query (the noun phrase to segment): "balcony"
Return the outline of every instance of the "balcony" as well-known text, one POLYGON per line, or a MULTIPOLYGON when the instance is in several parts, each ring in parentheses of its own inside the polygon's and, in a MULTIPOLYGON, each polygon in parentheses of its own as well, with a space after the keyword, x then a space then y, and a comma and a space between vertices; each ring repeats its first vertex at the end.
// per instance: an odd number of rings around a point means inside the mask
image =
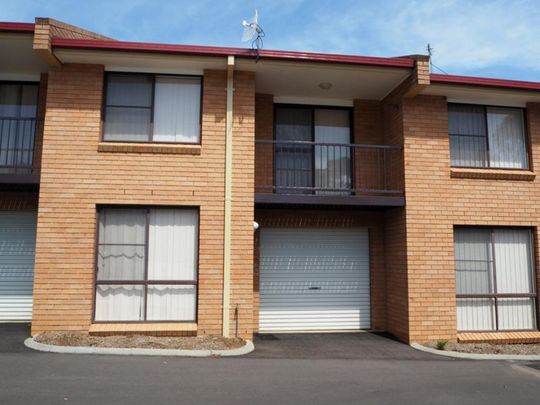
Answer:
POLYGON ((40 170, 37 153, 35 153, 37 144, 37 134, 42 121, 36 118, 10 118, 0 117, 0 184, 39 184, 39 174, 40 170))
POLYGON ((403 158, 402 147, 398 145, 386 145, 326 143, 303 141, 256 140, 256 172, 255 187, 257 204, 287 204, 385 206, 404 206, 403 187, 403 158))

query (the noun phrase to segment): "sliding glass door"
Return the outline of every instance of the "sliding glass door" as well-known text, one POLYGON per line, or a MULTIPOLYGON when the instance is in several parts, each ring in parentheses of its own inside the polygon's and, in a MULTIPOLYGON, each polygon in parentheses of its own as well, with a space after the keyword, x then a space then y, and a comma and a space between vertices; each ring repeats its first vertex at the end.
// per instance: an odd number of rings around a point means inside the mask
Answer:
POLYGON ((275 180, 276 192, 290 194, 311 194, 336 195, 349 194, 352 187, 351 154, 350 141, 351 137, 350 122, 350 110, 346 109, 320 108, 289 106, 277 106, 275 113, 275 137, 276 141, 275 158, 275 180))

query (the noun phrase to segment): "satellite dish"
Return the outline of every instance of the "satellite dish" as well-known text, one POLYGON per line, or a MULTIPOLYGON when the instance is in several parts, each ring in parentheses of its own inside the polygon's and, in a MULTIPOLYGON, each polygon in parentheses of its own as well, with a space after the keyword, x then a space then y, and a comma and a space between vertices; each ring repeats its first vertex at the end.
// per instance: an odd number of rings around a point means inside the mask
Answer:
POLYGON ((259 51, 263 46, 263 42, 262 38, 266 35, 265 34, 262 28, 258 23, 258 13, 255 9, 255 15, 252 19, 248 20, 243 20, 242 25, 244 29, 242 37, 242 42, 246 42, 251 41, 252 47, 257 53, 256 62, 259 58, 259 51))

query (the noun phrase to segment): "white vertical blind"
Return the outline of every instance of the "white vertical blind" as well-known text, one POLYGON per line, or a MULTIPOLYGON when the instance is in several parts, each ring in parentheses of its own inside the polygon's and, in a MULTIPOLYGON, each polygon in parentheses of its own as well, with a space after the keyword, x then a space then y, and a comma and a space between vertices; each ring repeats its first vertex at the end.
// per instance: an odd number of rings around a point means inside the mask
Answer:
POLYGON ((493 292, 493 275, 491 241, 491 231, 487 229, 456 229, 455 234, 455 238, 456 284, 457 294, 481 294, 493 292))
POLYGON ((185 281, 196 281, 197 276, 198 238, 198 210, 170 209, 132 209, 112 208, 102 210, 100 214, 99 233, 98 266, 95 320, 100 321, 169 320, 184 321, 196 319, 196 285, 175 285, 162 282, 185 281), (141 280, 141 284, 125 285, 125 281, 141 280), (145 268, 147 272, 147 287, 142 283, 145 279, 145 268), (106 280, 115 284, 99 284, 106 280), (160 284, 151 284, 158 279, 160 284), (148 250, 148 259, 144 256, 148 250), (147 310, 145 315, 145 298, 147 310), (145 239, 148 231, 148 241, 145 239))
MULTIPOLYGON (((525 230, 497 229, 493 233, 496 266, 497 288, 497 293, 533 293, 534 289, 531 236, 530 232, 525 230)), ((529 298, 498 299, 499 323, 499 329, 532 329, 534 325, 535 312, 533 299, 529 298)))
POLYGON ((196 318, 196 286, 190 285, 156 285, 148 287, 148 297, 147 320, 164 320, 187 321, 192 320, 196 318))
POLYGON ((528 167, 525 139, 525 133, 522 110, 503 108, 487 108, 488 131, 490 154, 490 165, 493 167, 523 169, 528 167))
POLYGON ((99 230, 98 267, 97 280, 144 280, 145 252, 145 232, 146 214, 144 209, 107 209, 100 212, 99 230))
POLYGON ((461 331, 474 330, 474 331, 493 330, 495 329, 495 310, 494 299, 486 299, 482 298, 476 299, 457 299, 457 329, 461 331))
POLYGON ((497 289, 497 293, 530 293, 534 292, 532 273, 532 266, 531 237, 530 232, 526 230, 508 229, 496 229, 493 234, 496 265, 497 289))
MULTIPOLYGON (((535 288, 532 254, 532 240, 531 231, 524 229, 484 229, 455 229, 456 290, 458 295, 491 294, 534 294, 535 288)), ((457 298, 457 310, 458 330, 493 330, 497 328, 501 330, 531 329, 535 328, 535 316, 534 299, 529 297, 503 298, 467 298, 457 298)))
POLYGON ((98 285, 96 289, 95 318, 96 321, 135 321, 144 319, 144 287, 139 285, 98 285))
POLYGON ((153 140, 159 142, 196 143, 200 141, 200 120, 201 86, 200 78, 164 76, 156 76, 154 110, 154 129, 153 140))
POLYGON ((148 280, 196 280, 196 268, 198 236, 197 232, 198 226, 198 214, 196 210, 160 209, 150 210, 149 239, 148 280))
POLYGON ((450 154, 452 166, 475 167, 483 167, 487 165, 487 150, 486 129, 485 108, 478 106, 474 106, 450 104, 448 107, 448 120, 450 139, 450 154))

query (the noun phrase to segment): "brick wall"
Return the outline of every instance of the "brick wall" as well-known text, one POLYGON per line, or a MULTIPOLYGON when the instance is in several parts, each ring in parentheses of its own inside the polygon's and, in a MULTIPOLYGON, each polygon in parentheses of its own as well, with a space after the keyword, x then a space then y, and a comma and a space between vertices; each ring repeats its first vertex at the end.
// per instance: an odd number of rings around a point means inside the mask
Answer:
MULTIPOLYGON (((224 158, 225 145, 226 77, 225 71, 205 71, 204 78, 202 129, 202 144, 198 153, 181 154, 159 153, 160 148, 138 152, 99 152, 98 147, 100 137, 103 76, 103 66, 67 65, 50 71, 42 159, 42 174, 38 220, 32 334, 48 330, 88 330, 92 317, 96 216, 96 204, 122 204, 200 206, 200 222, 198 334, 221 334, 223 261, 224 158)), ((236 286, 232 293, 232 302, 241 304, 240 330, 243 336, 251 336, 251 309, 246 300, 252 293, 252 226, 253 186, 249 179, 253 170, 252 158, 254 78, 252 74, 236 73, 234 103, 235 155, 239 150, 243 157, 233 166, 233 175, 238 175, 233 184, 233 234, 232 279, 236 286)))
MULTIPOLYGON (((409 337, 411 341, 426 341, 440 339, 456 340, 456 312, 453 231, 454 225, 510 225, 535 227, 537 241, 540 221, 536 202, 540 197, 539 178, 532 181, 452 178, 449 161, 449 146, 447 104, 445 97, 419 96, 403 100, 403 122, 405 145, 406 222, 408 274, 409 337)), ((527 112, 527 118, 533 158, 537 168, 540 157, 540 104, 529 104, 527 112)), ((536 258, 540 255, 537 243, 536 258)))
MULTIPOLYGON (((384 236, 384 216, 382 212, 370 211, 372 212, 323 210, 283 210, 257 209, 255 217, 261 228, 281 227, 290 228, 340 228, 367 227, 369 231, 370 272, 371 276, 371 312, 372 328, 378 330, 386 330, 386 288, 384 236)), ((254 302, 253 315, 255 331, 258 327, 259 307, 259 232, 256 232, 256 246, 254 250, 256 255, 254 270, 254 302)))
MULTIPOLYGON (((273 128, 273 95, 263 94, 256 94, 255 103, 255 134, 256 140, 266 140, 271 141, 274 139, 273 128)), ((260 186, 272 186, 274 179, 273 156, 274 144, 256 144, 255 174, 255 185, 260 186)), ((271 188, 259 189, 256 192, 272 192, 271 188)))
MULTIPOLYGON (((385 264, 387 275, 387 331, 404 341, 408 340, 408 285, 405 217, 405 208, 394 208, 385 212, 385 264)), ((393 101, 386 101, 381 105, 383 121, 384 143, 388 145, 403 145, 403 117, 400 103, 393 101)), ((393 174, 392 178, 396 181, 396 187, 402 188, 404 184, 404 173, 403 158, 393 163, 390 169, 393 174)))
POLYGON ((44 122, 46 111, 47 85, 48 75, 45 73, 41 74, 39 86, 38 95, 37 117, 40 121, 36 124, 36 132, 34 145, 33 166, 40 169, 41 163, 41 155, 43 138, 44 122))

